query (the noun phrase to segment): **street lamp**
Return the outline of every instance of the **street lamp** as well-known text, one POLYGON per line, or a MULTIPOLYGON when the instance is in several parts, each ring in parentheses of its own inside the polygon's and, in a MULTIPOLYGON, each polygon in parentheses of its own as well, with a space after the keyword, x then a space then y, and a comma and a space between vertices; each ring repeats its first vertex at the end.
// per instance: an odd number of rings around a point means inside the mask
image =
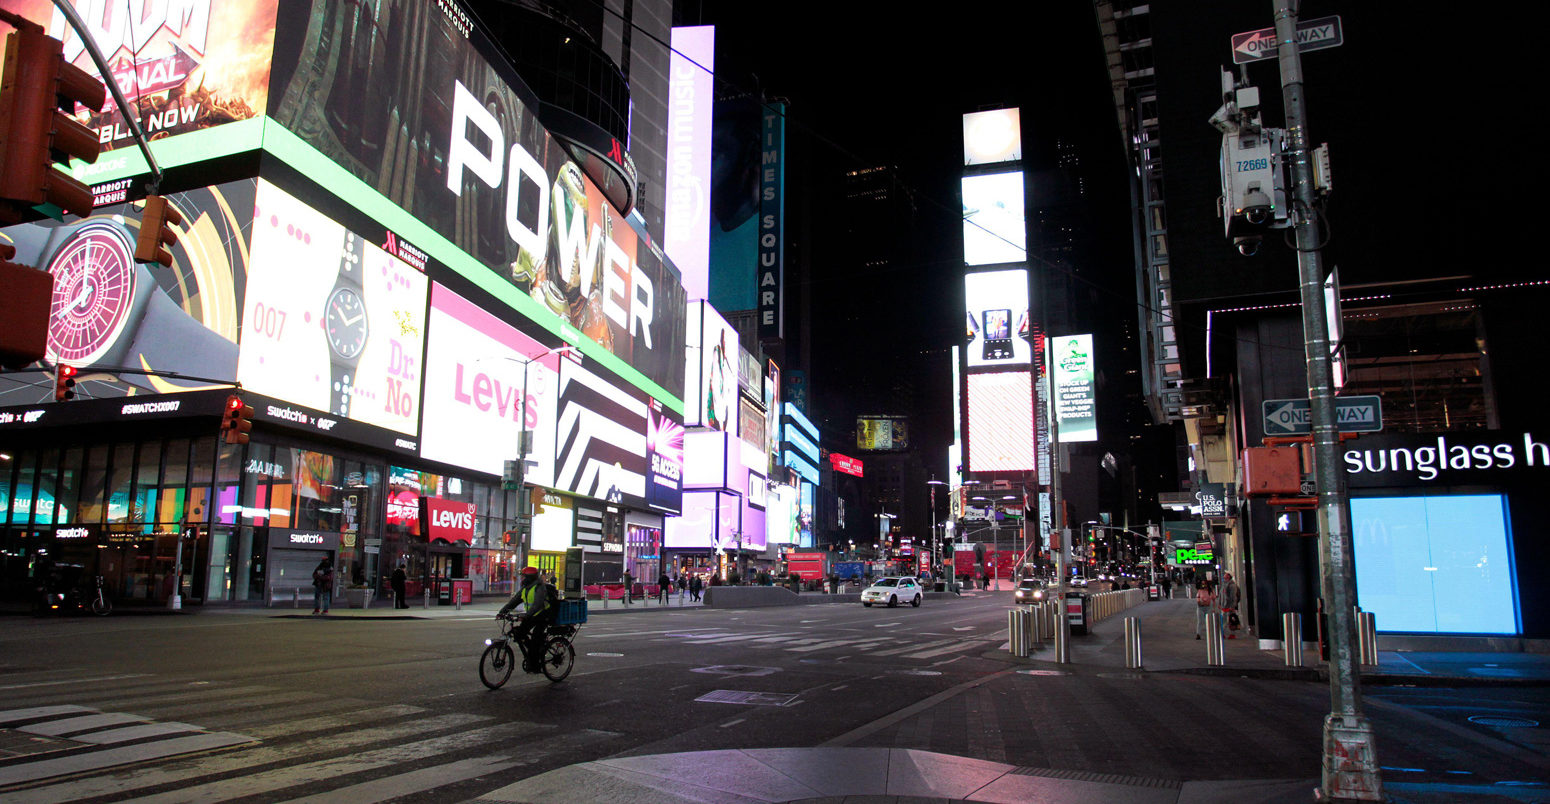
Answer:
POLYGON ((942 573, 941 564, 940 538, 938 533, 937 516, 937 510, 935 506, 935 492, 937 486, 950 486, 945 482, 932 479, 927 481, 928 487, 929 485, 932 528, 932 543, 931 552, 933 569, 939 577, 942 573))
POLYGON ((527 410, 529 369, 533 364, 551 356, 571 352, 579 347, 571 344, 563 344, 526 359, 515 357, 502 357, 505 361, 522 363, 522 384, 517 410, 520 427, 514 481, 520 497, 518 504, 519 517, 518 528, 521 553, 524 563, 530 562, 531 514, 530 501, 525 494, 527 457, 531 449, 531 432, 528 428, 527 410))

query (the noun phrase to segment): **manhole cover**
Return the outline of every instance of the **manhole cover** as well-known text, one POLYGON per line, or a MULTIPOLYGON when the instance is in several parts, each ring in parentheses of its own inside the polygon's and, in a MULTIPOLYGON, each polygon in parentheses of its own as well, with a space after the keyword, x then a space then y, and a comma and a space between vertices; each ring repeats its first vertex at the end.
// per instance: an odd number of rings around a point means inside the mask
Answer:
POLYGON ((1064 676, 1070 674, 1065 671, 1053 670, 1018 670, 1019 674, 1034 676, 1064 676))
POLYGON ((696 702, 723 703, 745 705, 770 706, 787 706, 799 696, 795 694, 726 690, 716 690, 696 698, 696 702))
POLYGON ((1530 728, 1540 726, 1539 722, 1533 719, 1505 716, 1495 716, 1478 715, 1467 718, 1470 722, 1491 727, 1502 728, 1530 728))

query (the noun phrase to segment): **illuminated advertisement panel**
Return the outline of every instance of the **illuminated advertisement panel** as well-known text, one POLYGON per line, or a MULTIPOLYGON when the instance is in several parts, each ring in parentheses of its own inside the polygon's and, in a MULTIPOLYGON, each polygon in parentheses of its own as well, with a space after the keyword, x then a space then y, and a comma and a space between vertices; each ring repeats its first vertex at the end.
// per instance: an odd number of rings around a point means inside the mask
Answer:
POLYGON ((1021 262, 1026 259, 1026 240, 1023 172, 1015 171, 1006 173, 966 176, 961 179, 963 211, 964 262, 969 266, 1021 262))
POLYGON ((858 477, 864 477, 864 465, 861 460, 837 453, 831 452, 829 458, 831 465, 836 471, 858 477))
POLYGON ((273 185, 259 181, 252 237, 238 378, 246 389, 411 436, 417 434, 428 281, 422 272, 273 185))
POLYGON ((249 268, 248 236, 253 220, 255 181, 243 180, 166 196, 185 221, 175 228, 180 242, 171 248, 173 267, 150 269, 132 258, 144 202, 123 203, 100 207, 90 216, 61 223, 49 219, 0 230, 0 241, 16 247, 15 262, 49 271, 54 282, 45 360, 36 370, 8 375, 0 385, 0 405, 37 403, 54 383, 47 372, 60 363, 78 367, 77 392, 84 399, 224 387, 237 377, 239 320, 249 268), (157 374, 119 372, 127 367, 157 374))
POLYGON ((649 408, 646 402, 568 359, 561 362, 557 417, 557 439, 554 486, 559 489, 612 502, 644 507, 649 466, 647 443, 649 408))
POLYGON ((667 177, 665 191, 667 206, 664 217, 664 249, 680 270, 687 297, 691 299, 708 299, 709 245, 711 218, 711 173, 715 27, 710 26, 672 28, 669 62, 669 116, 667 130, 667 177))
POLYGON ((689 336, 698 335, 686 352, 686 366, 685 413, 685 426, 703 426, 737 435, 738 367, 739 335, 720 314, 704 301, 689 304, 689 336))
POLYGON ((502 475, 505 460, 515 459, 523 425, 532 432, 532 451, 527 455, 526 481, 539 486, 553 486, 559 361, 568 359, 557 353, 539 358, 550 348, 525 335, 441 284, 432 284, 424 396, 424 421, 420 453, 425 458, 490 474, 502 475))
POLYGON ((794 487, 782 484, 776 487, 767 499, 766 513, 766 528, 768 543, 797 544, 801 538, 798 529, 798 492, 794 487))
POLYGON ((1034 468, 1034 449, 1031 375, 1027 372, 1004 372, 987 374, 972 374, 967 377, 968 441, 969 472, 1026 471, 1034 468))
POLYGON ((890 416, 861 416, 856 419, 857 449, 864 451, 895 451, 909 448, 908 425, 907 419, 890 416))
MULTIPOLYGON (((686 491, 683 495, 683 508, 681 516, 666 518, 664 546, 670 548, 710 548, 721 547, 728 550, 735 549, 740 526, 741 503, 739 495, 713 491, 686 491)), ((744 542, 743 547, 748 548, 749 544, 744 542)))
POLYGON ((747 444, 752 445, 762 451, 766 444, 766 422, 765 411, 759 409, 753 401, 745 397, 739 397, 740 422, 739 431, 741 439, 747 444))
POLYGON ((646 501, 651 508, 661 511, 676 512, 681 508, 685 461, 685 429, 656 399, 649 399, 650 412, 647 445, 650 461, 646 501))
MULTIPOLYGON (((92 0, 72 0, 72 4, 102 53, 120 90, 137 114, 146 137, 155 141, 261 116, 266 107, 278 0, 167 0, 163 2, 92 0)), ((62 41, 65 59, 100 80, 99 71, 78 35, 50 0, 0 0, 0 6, 42 25, 51 37, 62 41)), ((133 146, 133 140, 110 93, 102 109, 77 109, 76 119, 96 131, 104 152, 133 146)), ((165 158, 174 154, 159 147, 159 160, 178 165, 188 159, 165 158)), ((88 168, 82 180, 90 181, 88 168)), ((98 169, 108 166, 100 159, 98 169)))
POLYGON ((766 450, 769 456, 768 463, 772 473, 776 464, 780 444, 781 371, 778 365, 773 360, 768 361, 763 388, 763 398, 766 420, 766 450))
POLYGON ((1020 110, 1015 108, 970 113, 963 116, 964 165, 994 164, 1022 160, 1020 120, 1020 110))
MULTIPOLYGON (((638 372, 676 399, 683 395, 683 289, 658 248, 634 229, 572 160, 565 147, 538 123, 535 99, 503 59, 487 59, 482 52, 497 52, 455 3, 413 1, 345 6, 314 0, 311 13, 283 14, 275 31, 276 63, 268 114, 304 144, 345 170, 369 190, 350 189, 357 206, 377 205, 382 196, 471 258, 441 260, 494 295, 570 341, 584 335, 619 360, 609 368, 638 372)), ((276 149, 293 148, 276 135, 276 149)))
POLYGON ((1049 342, 1054 390, 1054 403, 1058 426, 1058 441, 1067 443, 1097 441, 1096 404, 1096 391, 1092 335, 1086 334, 1051 338, 1049 342))
POLYGON ((530 535, 530 546, 533 551, 556 552, 563 552, 573 544, 575 521, 575 510, 573 500, 563 495, 545 491, 541 493, 541 506, 536 506, 533 514, 530 535))
POLYGON ((1032 350, 1029 339, 1029 309, 1028 272, 1024 269, 974 272, 965 274, 966 327, 966 353, 969 367, 1026 365, 1032 360, 1032 350))

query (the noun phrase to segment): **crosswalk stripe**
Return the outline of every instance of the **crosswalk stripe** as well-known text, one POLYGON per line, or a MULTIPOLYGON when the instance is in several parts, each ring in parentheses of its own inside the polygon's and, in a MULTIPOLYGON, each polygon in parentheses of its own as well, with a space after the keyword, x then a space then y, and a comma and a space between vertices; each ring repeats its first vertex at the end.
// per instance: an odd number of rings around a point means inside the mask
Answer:
POLYGON ((272 792, 295 786, 332 779, 347 774, 371 770, 491 742, 504 741, 532 728, 533 724, 508 723, 324 760, 281 768, 230 779, 225 779, 131 800, 140 804, 194 804, 272 792))
POLYGON ((949 639, 933 641, 919 644, 914 644, 882 651, 877 651, 872 655, 883 656, 899 655, 922 650, 928 650, 953 645, 963 645, 963 640, 959 638, 949 638, 949 639))
MULTIPOLYGON (((454 713, 403 723, 345 732, 282 745, 257 745, 238 752, 187 760, 176 760, 153 767, 123 770, 56 785, 7 793, 7 804, 53 804, 58 801, 97 797, 167 784, 183 783, 196 779, 293 759, 347 751, 379 742, 426 734, 490 720, 488 716, 454 713)), ((87 757, 104 753, 95 752, 87 757)))
POLYGON ((914 653, 904 654, 905 658, 927 659, 979 646, 986 645, 1000 637, 967 640, 955 640, 954 644, 930 650, 926 650, 914 653))
POLYGON ((0 691, 40 687, 94 683, 98 682, 145 677, 149 674, 122 674, 106 676, 73 678, 69 679, 58 679, 47 681, 0 686, 0 691))
POLYGON ((129 723, 142 723, 147 719, 136 715, 117 713, 106 713, 80 716, 19 727, 15 730, 40 735, 57 737, 76 732, 83 732, 99 729, 105 726, 129 723))
POLYGON ((228 699, 217 698, 179 705, 179 701, 173 700, 164 705, 135 707, 141 711, 163 718, 178 718, 197 719, 199 715, 213 711, 226 712, 248 710, 260 708, 269 709, 282 704, 303 704, 321 699, 319 694, 300 692, 276 692, 269 695, 247 696, 228 699))
MULTIPOLYGON (((246 733, 259 739, 268 739, 281 736, 298 736, 309 733, 366 724, 375 721, 418 714, 425 711, 422 707, 403 705, 391 705, 341 714, 322 715, 306 718, 273 723, 255 728, 244 729, 246 733)), ((216 720, 208 725, 229 729, 237 727, 231 723, 216 720)), ((265 712, 263 717, 273 720, 273 712, 265 712)), ((246 719, 250 721, 258 715, 246 719)))
POLYGON ((68 705, 41 706, 19 709, 0 711, 0 727, 6 727, 10 724, 32 719, 70 713, 93 713, 97 711, 83 706, 66 704, 68 705))
POLYGON ((73 736, 71 740, 93 744, 110 744, 174 734, 203 732, 201 728, 186 723, 168 722, 158 722, 101 731, 73 736))
POLYGON ((508 757, 494 755, 472 758, 421 769, 346 787, 323 793, 310 794, 281 804, 354 804, 367 801, 380 801, 428 791, 488 774, 500 772, 523 764, 508 757))
POLYGON ((191 752, 232 746, 252 742, 250 738, 239 734, 217 732, 192 735, 154 742, 90 752, 73 752, 60 757, 0 767, 0 785, 16 784, 119 765, 143 762, 191 752))
POLYGON ((804 653, 844 646, 851 646, 863 650, 876 645, 892 642, 892 638, 876 639, 851 639, 834 640, 806 646, 786 648, 788 652, 804 653))

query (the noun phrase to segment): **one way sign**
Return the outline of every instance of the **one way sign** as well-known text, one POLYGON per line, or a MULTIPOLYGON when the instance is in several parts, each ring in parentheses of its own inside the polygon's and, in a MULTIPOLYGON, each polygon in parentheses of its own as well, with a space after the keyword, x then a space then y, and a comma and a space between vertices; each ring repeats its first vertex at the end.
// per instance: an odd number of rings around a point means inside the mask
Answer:
MULTIPOLYGON (((1311 405, 1307 398, 1291 399, 1265 400, 1262 404, 1264 423, 1265 436, 1293 435, 1311 433, 1311 405)), ((1383 429, 1382 421, 1381 400, 1379 396, 1352 396, 1335 398, 1338 431, 1342 433, 1378 432, 1383 429)))
MULTIPOLYGON (((1263 28, 1258 30, 1231 35, 1231 45, 1234 64, 1240 64, 1273 58, 1278 55, 1278 43, 1274 28, 1263 28)), ((1300 52, 1331 48, 1344 44, 1340 18, 1336 15, 1307 21, 1300 21, 1297 25, 1297 39, 1300 52)))

